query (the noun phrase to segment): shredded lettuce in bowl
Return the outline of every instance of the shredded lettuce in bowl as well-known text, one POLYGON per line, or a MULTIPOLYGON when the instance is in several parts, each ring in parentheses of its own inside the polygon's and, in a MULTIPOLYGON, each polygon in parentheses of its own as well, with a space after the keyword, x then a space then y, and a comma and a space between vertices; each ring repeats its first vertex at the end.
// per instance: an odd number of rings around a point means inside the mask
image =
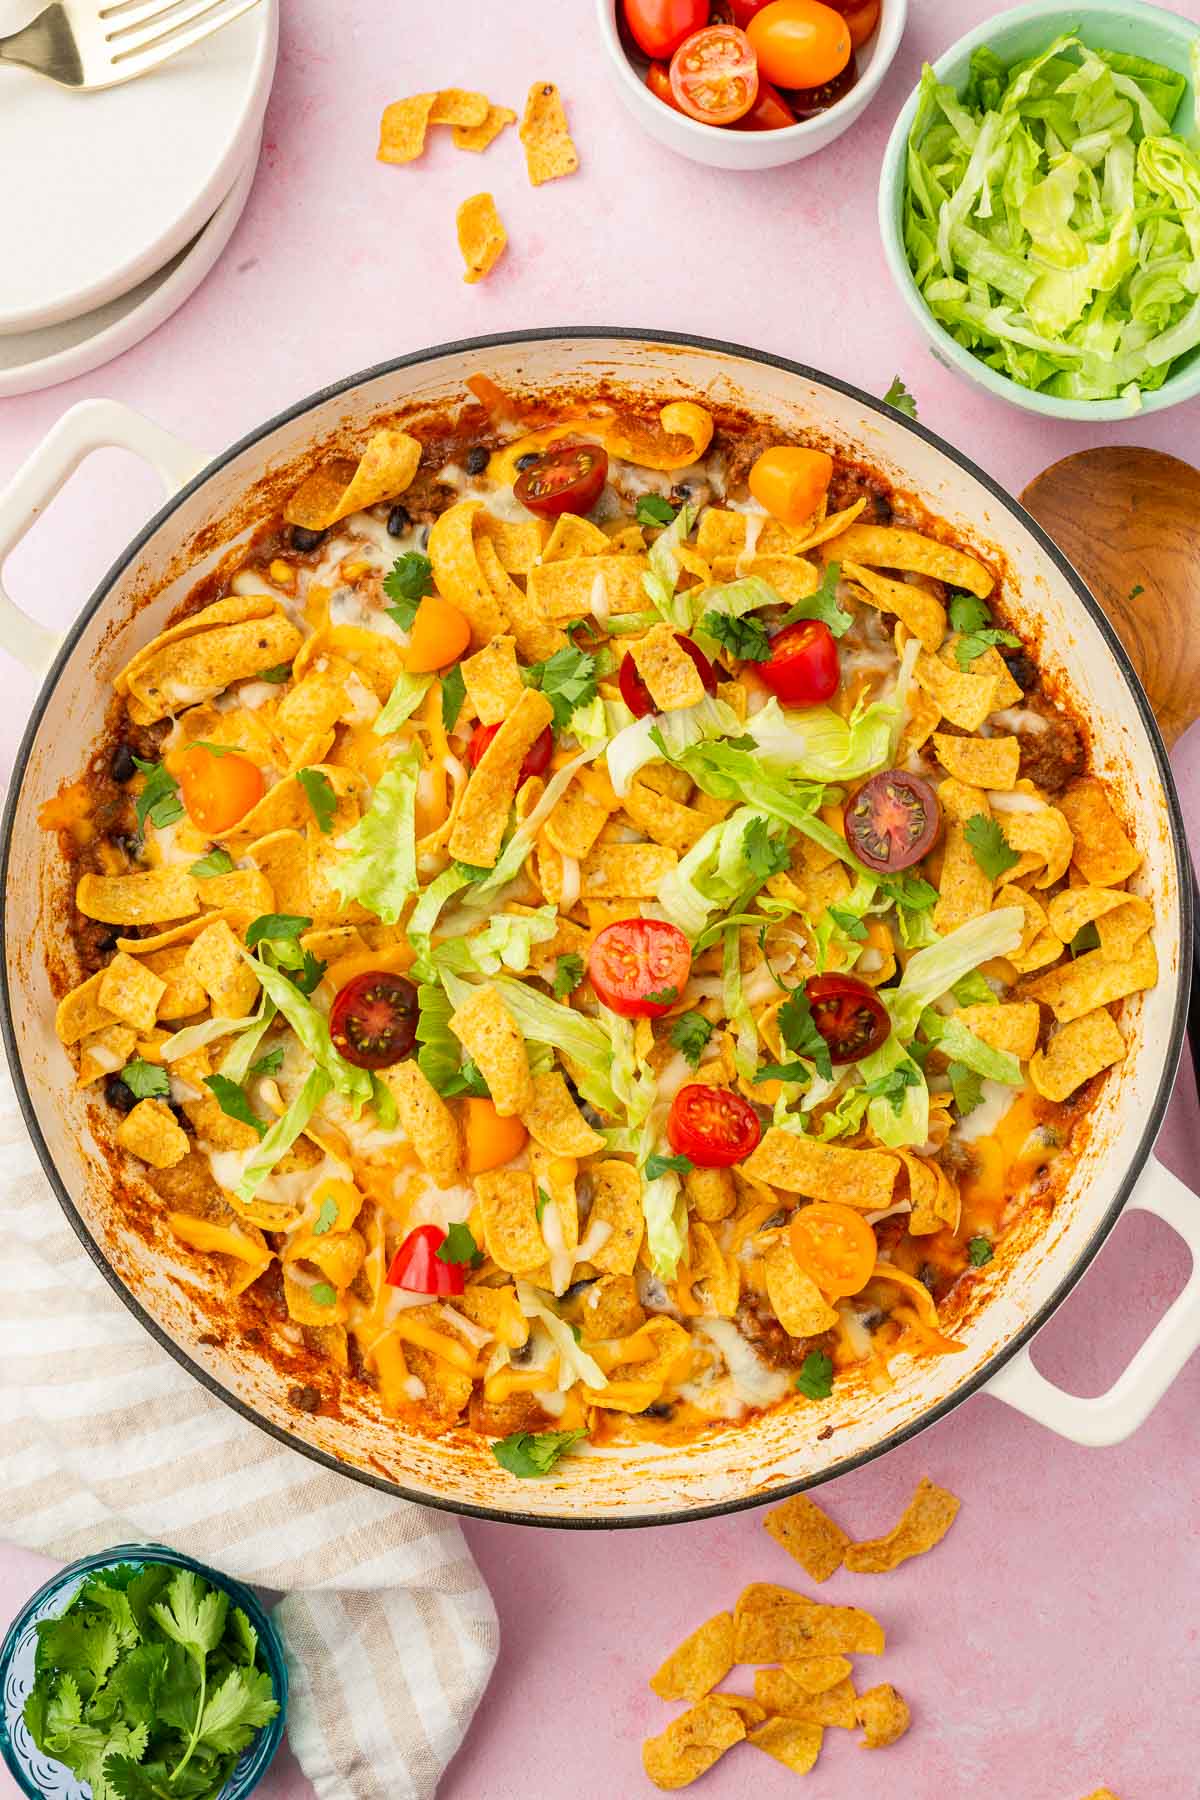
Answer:
POLYGON ((959 96, 926 65, 908 146, 903 232, 910 269, 932 315, 965 349, 1024 387, 1074 401, 1125 399, 1134 407, 1200 346, 1200 154, 1171 128, 1187 86, 1183 74, 1139 56, 1089 47, 1067 32, 1038 56, 1007 68, 985 47, 973 53, 966 90, 959 96))

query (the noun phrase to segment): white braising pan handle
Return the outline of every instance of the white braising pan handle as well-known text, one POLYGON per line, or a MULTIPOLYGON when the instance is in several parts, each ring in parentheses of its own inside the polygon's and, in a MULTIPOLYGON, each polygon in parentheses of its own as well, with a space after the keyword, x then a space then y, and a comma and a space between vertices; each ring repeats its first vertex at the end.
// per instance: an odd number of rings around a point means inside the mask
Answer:
POLYGON ((1192 1270, 1187 1283, 1113 1385, 1098 1397, 1080 1398, 1058 1388, 1035 1369, 1027 1345, 987 1385, 984 1390, 1062 1436, 1087 1447, 1108 1446, 1124 1440, 1142 1424, 1200 1344, 1200 1198, 1151 1155, 1124 1210, 1141 1209, 1162 1218, 1186 1241, 1192 1255, 1192 1270))
MULTIPOLYGON (((68 409, 0 493, 0 576, 7 557, 86 457, 97 449, 117 447, 138 455, 158 473, 168 498, 180 489, 211 459, 118 401, 92 399, 68 409)), ((30 618, 8 596, 0 580, 0 646, 38 677, 47 671, 61 643, 60 635, 30 618)))

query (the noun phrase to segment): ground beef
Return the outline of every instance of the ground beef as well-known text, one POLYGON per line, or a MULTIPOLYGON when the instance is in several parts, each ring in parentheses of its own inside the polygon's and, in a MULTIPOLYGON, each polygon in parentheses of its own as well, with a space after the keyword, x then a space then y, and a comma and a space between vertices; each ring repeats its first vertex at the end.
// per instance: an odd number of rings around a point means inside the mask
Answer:
POLYGON ((1082 774, 1085 763, 1085 750, 1075 726, 1045 698, 1036 692, 1025 696, 1025 709, 1036 713, 1047 722, 1040 728, 1018 727, 1016 733, 1020 742, 1020 776, 1028 778, 1048 793, 1058 793, 1072 780, 1082 774))
POLYGON ((458 497, 455 490, 442 482, 438 473, 432 470, 419 470, 404 494, 404 505, 412 521, 430 526, 458 497))
POLYGON ((766 1363, 777 1369, 799 1369, 812 1349, 819 1346, 821 1340, 816 1338, 792 1338, 766 1306, 766 1302, 748 1294, 743 1300, 735 1319, 738 1329, 766 1363))
POLYGON ((862 498, 867 499, 867 505, 859 516, 860 523, 868 524, 891 525, 894 513, 889 490, 882 482, 853 465, 836 463, 828 494, 828 510, 830 514, 844 510, 862 498))
POLYGON ((948 1138, 938 1151, 936 1159, 947 1173, 957 1180, 971 1176, 978 1168, 978 1155, 970 1143, 952 1138, 948 1138))

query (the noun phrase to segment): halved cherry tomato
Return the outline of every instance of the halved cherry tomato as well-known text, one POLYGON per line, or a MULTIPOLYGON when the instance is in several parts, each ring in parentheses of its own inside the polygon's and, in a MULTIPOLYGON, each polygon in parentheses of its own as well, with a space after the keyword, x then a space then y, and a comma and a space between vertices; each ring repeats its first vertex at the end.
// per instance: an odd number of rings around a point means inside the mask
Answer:
POLYGON ((802 121, 814 118, 828 110, 850 92, 858 80, 858 70, 856 58, 853 52, 843 71, 831 80, 816 87, 796 90, 790 94, 789 99, 798 119, 802 121))
POLYGON ((473 1176, 505 1165, 524 1149, 528 1134, 519 1117, 500 1116, 490 1098, 471 1096, 466 1098, 463 1125, 466 1171, 473 1176))
POLYGON ((709 0, 623 0, 624 18, 629 31, 639 47, 648 57, 668 59, 686 38, 707 25, 710 13, 709 0))
POLYGON ((692 951, 684 933, 672 923, 654 919, 635 918, 610 923, 597 934, 588 953, 588 974, 599 1000, 622 1017, 660 1018, 666 1014, 679 997, 689 977, 692 951))
POLYGON ((645 84, 654 95, 673 110, 678 111, 682 110, 676 101, 671 87, 669 70, 666 64, 656 61, 649 65, 645 78, 645 84))
POLYGON ((848 26, 840 14, 820 0, 773 0, 753 16, 746 31, 762 75, 780 87, 793 89, 817 87, 839 75, 848 62, 852 47, 848 26))
POLYGON ((377 1069, 395 1064, 410 1054, 414 1043, 419 1010, 416 987, 404 977, 386 970, 372 970, 352 978, 336 995, 330 1014, 330 1035, 335 1049, 347 1061, 360 1068, 377 1069))
POLYGON ((825 452, 801 446, 777 445, 762 451, 751 468, 747 482, 752 496, 778 521, 787 526, 801 526, 813 516, 828 490, 833 472, 833 458, 825 452))
POLYGON ((409 643, 404 653, 406 668, 413 673, 432 673, 457 660, 470 644, 471 626, 466 616, 456 605, 433 593, 422 600, 417 610, 411 630, 409 643))
POLYGON ((844 826, 847 842, 860 861, 873 870, 890 874, 911 867, 927 854, 937 840, 941 826, 941 812, 936 793, 930 784, 915 774, 893 769, 871 776, 852 797, 845 808, 844 826))
POLYGON ((797 122, 797 116, 780 93, 770 84, 760 79, 758 96, 752 110, 735 123, 734 130, 772 130, 785 128, 797 122))
POLYGON ((805 982, 805 995, 809 1003, 813 1021, 828 1045, 832 1063, 839 1064, 856 1062, 880 1048, 891 1033, 891 1021, 883 1002, 868 984, 851 975, 833 972, 811 977, 805 982))
POLYGON ((386 1276, 387 1284, 409 1291, 439 1296, 461 1295, 465 1289, 465 1268, 463 1264, 443 1261, 436 1255, 449 1234, 438 1225, 427 1224, 416 1228, 408 1234, 396 1251, 386 1276))
POLYGON ((537 461, 521 471, 514 484, 514 496, 530 511, 541 517, 556 518, 566 512, 584 516, 596 504, 607 478, 608 454, 601 445, 589 442, 565 442, 553 446, 537 457, 537 461))
POLYGON ((861 48, 873 34, 878 24, 881 10, 881 0, 828 0, 844 17, 855 49, 861 48))
POLYGON ((244 754, 214 751, 201 744, 194 744, 177 758, 168 758, 168 766, 178 779, 184 804, 191 821, 202 831, 218 836, 232 827, 261 799, 266 789, 262 771, 244 754))
MULTIPOLYGON (((641 718, 655 711, 654 702, 631 654, 626 653, 621 662, 618 678, 619 689, 622 698, 636 718, 641 718)), ((676 633, 675 640, 695 665, 707 695, 716 696, 718 684, 717 676, 712 664, 690 637, 676 633)))
MULTIPOLYGON (((519 774, 519 783, 542 774, 549 766, 553 753, 553 731, 548 725, 535 740, 521 763, 519 774)), ((500 722, 487 726, 477 726, 468 745, 468 759, 472 768, 477 767, 487 749, 500 729, 500 722)))
POLYGON ((812 1202, 794 1211, 789 1230, 791 1248, 798 1264, 816 1283, 829 1303, 858 1293, 871 1277, 878 1255, 875 1233, 860 1213, 841 1203, 812 1202))
POLYGON ((704 1168, 728 1167, 745 1159, 758 1145, 762 1133, 758 1116, 750 1102, 734 1091, 703 1084, 689 1084, 679 1089, 671 1105, 666 1127, 667 1142, 675 1153, 687 1156, 694 1165, 704 1168))
POLYGON ((733 25, 713 25, 692 35, 675 51, 669 68, 672 90, 679 108, 694 120, 711 125, 729 125, 749 112, 757 97, 759 73, 756 59, 746 34, 733 25))
POLYGON ((783 702, 800 705, 813 705, 828 700, 837 690, 840 678, 840 668, 836 643, 828 627, 820 620, 801 620, 787 627, 772 639, 770 660, 754 665, 755 672, 769 689, 783 702))

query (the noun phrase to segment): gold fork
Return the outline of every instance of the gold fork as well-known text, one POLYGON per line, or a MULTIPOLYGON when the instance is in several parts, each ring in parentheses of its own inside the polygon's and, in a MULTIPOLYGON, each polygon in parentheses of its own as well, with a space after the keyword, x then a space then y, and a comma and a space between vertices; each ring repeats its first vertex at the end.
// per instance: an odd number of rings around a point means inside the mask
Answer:
POLYGON ((83 90, 105 89, 138 77, 217 32, 259 4, 261 0, 121 0, 97 7, 94 0, 56 0, 20 31, 0 39, 0 60, 25 66, 66 87, 83 90))

